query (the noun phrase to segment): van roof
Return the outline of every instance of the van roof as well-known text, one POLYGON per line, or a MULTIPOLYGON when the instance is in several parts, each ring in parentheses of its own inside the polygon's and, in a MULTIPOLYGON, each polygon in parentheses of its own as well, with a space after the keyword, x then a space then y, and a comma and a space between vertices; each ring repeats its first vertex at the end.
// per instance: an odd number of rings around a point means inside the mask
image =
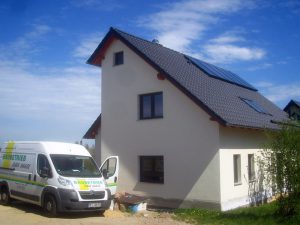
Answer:
POLYGON ((35 141, 13 141, 9 142, 5 142, 3 148, 1 152, 5 151, 6 146, 7 147, 8 143, 13 143, 13 149, 27 150, 34 153, 36 152, 40 153, 53 154, 61 154, 74 155, 78 155, 91 156, 89 152, 82 145, 70 143, 60 142, 35 141))

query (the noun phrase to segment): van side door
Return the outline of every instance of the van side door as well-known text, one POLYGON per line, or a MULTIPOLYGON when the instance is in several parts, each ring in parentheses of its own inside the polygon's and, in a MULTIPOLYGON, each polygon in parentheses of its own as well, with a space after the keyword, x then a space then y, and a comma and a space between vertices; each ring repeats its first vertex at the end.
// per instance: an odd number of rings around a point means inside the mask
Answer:
POLYGON ((38 199, 33 190, 35 185, 33 181, 34 167, 34 163, 37 156, 33 153, 24 153, 24 150, 19 150, 18 152, 14 152, 7 158, 10 158, 10 174, 7 173, 7 177, 9 181, 9 186, 11 197, 15 198, 34 203, 38 203, 38 199))
POLYGON ((112 157, 108 157, 103 163, 100 168, 100 170, 103 176, 107 183, 112 195, 115 195, 117 187, 117 183, 119 171, 119 160, 118 156, 110 156, 112 157))
POLYGON ((52 172, 51 165, 50 167, 49 161, 46 155, 42 154, 38 154, 37 157, 35 175, 34 173, 33 179, 35 183, 35 194, 40 197, 39 198, 40 204, 41 202, 41 197, 44 187, 48 184, 48 180, 52 178, 53 177, 52 172))

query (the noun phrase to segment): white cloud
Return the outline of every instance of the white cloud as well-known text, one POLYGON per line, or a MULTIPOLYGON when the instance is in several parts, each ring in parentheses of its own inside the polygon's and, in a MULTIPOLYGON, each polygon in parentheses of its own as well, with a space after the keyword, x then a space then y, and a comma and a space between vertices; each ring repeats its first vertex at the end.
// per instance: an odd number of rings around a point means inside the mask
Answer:
MULTIPOLYGON (((246 46, 247 41, 242 35, 245 31, 241 29, 234 29, 229 31, 228 31, 219 36, 208 41, 208 43, 203 46, 202 50, 204 55, 208 61, 218 63, 228 63, 236 61, 246 61, 262 59, 266 55, 266 51, 260 48, 246 46)), ((252 70, 264 69, 271 65, 266 64, 257 68, 252 68, 252 70)))
POLYGON ((24 38, 28 39, 32 39, 41 37, 41 36, 46 34, 50 32, 51 30, 52 32, 52 28, 50 26, 43 24, 37 24, 33 25, 33 30, 24 35, 24 38))
POLYGON ((7 66, 2 63, 0 66, 0 94, 1 110, 0 115, 3 117, 11 117, 29 119, 36 119, 40 118, 50 121, 56 120, 61 121, 75 121, 79 119, 88 123, 100 109, 100 70, 92 67, 74 67, 58 69, 49 69, 50 73, 42 76, 21 68, 7 66))
POLYGON ((250 67, 246 70, 253 71, 267 69, 272 67, 274 65, 270 63, 262 63, 264 64, 260 64, 253 66, 250 67))
POLYGON ((247 41, 244 37, 240 35, 240 29, 234 29, 208 41, 202 41, 205 43, 195 48, 195 42, 201 40, 208 29, 212 29, 214 25, 226 17, 227 15, 235 13, 242 10, 251 9, 256 7, 255 3, 249 0, 245 1, 239 0, 190 0, 188 1, 182 1, 165 6, 164 9, 149 16, 146 20, 142 20, 141 24, 154 30, 159 34, 154 38, 158 39, 161 44, 175 50, 215 63, 230 63, 236 61, 242 61, 257 60, 262 58, 266 55, 266 50, 256 47, 251 47, 246 45, 247 41))
POLYGON ((71 0, 69 1, 71 5, 76 7, 81 8, 93 10, 104 11, 110 11, 118 9, 122 7, 122 4, 117 0, 71 0))
MULTIPOLYGON (((99 68, 86 65, 82 59, 80 67, 77 63, 70 63, 60 67, 52 67, 46 66, 31 60, 32 53, 39 54, 40 46, 40 41, 47 34, 54 30, 46 25, 34 25, 32 30, 24 34, 10 43, 0 45, 0 100, 1 104, 0 117, 1 130, 0 131, 0 142, 8 139, 47 140, 76 141, 80 139, 97 116, 101 110, 100 105, 100 72, 99 68)), ((72 59, 76 62, 76 56, 72 59)), ((74 54, 75 50, 69 53, 74 54)), ((83 56, 83 53, 77 56, 83 56)))
POLYGON ((44 24, 34 24, 30 26, 31 30, 25 33, 18 38, 6 44, 0 43, 0 59, 10 59, 13 63, 16 58, 18 58, 18 64, 28 63, 26 56, 31 55, 31 56, 38 53, 43 49, 46 48, 42 45, 40 45, 40 43, 46 36, 48 34, 54 30, 49 26, 44 24))
POLYGON ((273 86, 273 83, 265 81, 261 81, 257 83, 256 84, 255 86, 259 88, 268 88, 273 86))
POLYGON ((192 42, 200 39, 206 29, 226 14, 233 13, 243 8, 255 7, 252 1, 232 0, 190 0, 188 1, 182 1, 166 5, 166 9, 151 15, 145 20, 141 22, 143 26, 147 26, 154 30, 158 33, 157 38, 161 44, 176 50, 183 52, 190 52, 192 42))
POLYGON ((300 83, 286 84, 276 84, 269 82, 260 82, 255 85, 260 88, 261 88, 261 92, 270 100, 278 104, 282 107, 283 107, 292 99, 300 99, 300 83))
POLYGON ((101 33, 93 33, 95 34, 91 34, 87 37, 83 38, 75 49, 73 55, 73 56, 81 58, 88 58, 93 52, 99 44, 103 37, 103 34, 101 33))
POLYGON ((264 57, 266 53, 263 49, 257 48, 241 47, 236 45, 230 44, 209 44, 204 46, 203 50, 204 50, 206 56, 208 56, 209 60, 210 61, 220 63, 227 63, 240 60, 240 61, 244 61, 255 60, 260 59, 264 57))
POLYGON ((225 34, 227 35, 220 36, 214 39, 213 39, 209 41, 215 44, 225 44, 244 41, 246 40, 242 37, 235 35, 229 34, 225 34))

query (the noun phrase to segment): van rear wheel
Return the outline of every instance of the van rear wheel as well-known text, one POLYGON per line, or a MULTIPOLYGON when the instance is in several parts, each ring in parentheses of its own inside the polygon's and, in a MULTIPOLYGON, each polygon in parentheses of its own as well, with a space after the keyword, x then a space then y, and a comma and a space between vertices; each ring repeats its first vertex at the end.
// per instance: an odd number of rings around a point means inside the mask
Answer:
POLYGON ((44 209, 47 215, 51 217, 53 217, 57 216, 57 205, 56 201, 54 197, 50 195, 49 195, 45 197, 44 205, 44 209))
POLYGON ((12 201, 11 200, 8 189, 6 188, 8 187, 2 187, 0 191, 0 204, 3 205, 10 205, 8 204, 12 201))

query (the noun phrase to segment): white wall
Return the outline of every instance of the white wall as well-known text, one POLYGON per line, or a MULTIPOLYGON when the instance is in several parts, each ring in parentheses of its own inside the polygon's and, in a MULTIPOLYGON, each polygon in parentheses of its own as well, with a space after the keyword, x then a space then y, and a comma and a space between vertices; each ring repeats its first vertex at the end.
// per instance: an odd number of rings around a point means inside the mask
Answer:
MULTIPOLYGON (((294 113, 298 115, 300 115, 300 111, 299 107, 297 107, 294 105, 293 104, 290 108, 290 115, 292 115, 294 113)), ((299 119, 296 117, 295 115, 296 119, 299 119)))
POLYGON ((209 203, 220 203, 220 192, 219 141, 219 125, 215 122, 211 121, 209 115, 200 108, 167 80, 158 80, 156 71, 132 51, 119 41, 115 41, 108 49, 102 62, 102 108, 101 135, 101 158, 103 159, 110 155, 120 155, 120 169, 118 191, 128 191, 138 194, 173 199, 197 200, 209 203), (164 184, 139 183, 139 155, 164 155, 164 184), (138 120, 138 94, 163 91, 163 119, 138 120), (124 65, 113 66, 113 52, 124 51, 124 65))
MULTIPOLYGON (((257 157, 262 148, 265 138, 264 131, 250 129, 232 128, 228 128, 220 127, 220 169, 222 173, 221 178, 221 206, 222 210, 226 210, 249 204, 250 198, 250 191, 254 183, 248 183, 248 154, 253 154, 257 157), (237 185, 234 185, 234 179, 233 156, 235 154, 241 154, 241 184, 237 185)), ((256 175, 258 175, 257 170, 259 166, 255 165, 256 175)))

